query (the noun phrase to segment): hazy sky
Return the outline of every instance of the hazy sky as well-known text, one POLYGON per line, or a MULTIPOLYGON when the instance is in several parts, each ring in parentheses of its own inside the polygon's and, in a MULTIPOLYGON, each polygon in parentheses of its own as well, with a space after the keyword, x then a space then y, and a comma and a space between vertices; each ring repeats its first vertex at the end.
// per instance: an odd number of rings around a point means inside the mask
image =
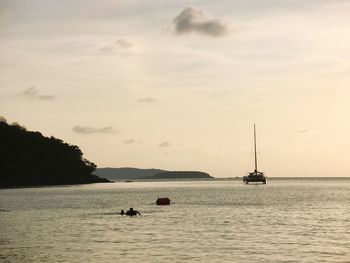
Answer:
POLYGON ((31 130, 38 130, 47 136, 55 136, 80 147, 87 158, 101 167, 131 167, 205 171, 216 177, 241 176, 253 168, 252 141, 253 123, 257 123, 258 135, 259 161, 267 176, 350 176, 350 162, 348 150, 350 146, 350 0, 227 0, 223 1, 201 0, 194 1, 170 0, 0 0, 0 114, 10 122, 18 122, 31 130))

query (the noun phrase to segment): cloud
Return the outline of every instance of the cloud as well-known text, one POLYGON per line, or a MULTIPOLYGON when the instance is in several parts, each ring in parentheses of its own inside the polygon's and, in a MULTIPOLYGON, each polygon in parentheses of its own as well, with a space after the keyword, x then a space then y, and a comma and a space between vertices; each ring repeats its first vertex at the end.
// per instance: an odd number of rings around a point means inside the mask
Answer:
POLYGON ((39 99, 44 100, 54 100, 57 98, 55 96, 51 95, 42 95, 38 97, 39 99))
POLYGON ((303 129, 305 130, 300 130, 297 132, 302 133, 307 133, 309 131, 307 130, 303 129))
POLYGON ((149 97, 145 98, 142 98, 138 100, 138 102, 142 102, 151 103, 157 101, 153 98, 149 97))
POLYGON ((224 23, 218 19, 214 19, 209 17, 207 13, 203 10, 198 8, 191 7, 187 7, 175 18, 174 18, 173 22, 175 26, 176 33, 180 35, 194 32, 215 37, 226 35, 228 32, 228 26, 224 23))
POLYGON ((114 133, 114 131, 113 127, 109 126, 100 128, 91 127, 87 126, 82 126, 78 125, 73 128, 73 130, 74 132, 82 134, 86 134, 103 133, 114 133))
POLYGON ((143 142, 141 140, 127 139, 122 142, 125 144, 142 144, 143 142))
POLYGON ((120 47, 121 48, 128 48, 132 47, 132 44, 129 42, 123 39, 120 39, 118 40, 114 43, 115 45, 120 47))
POLYGON ((18 94, 19 96, 28 97, 36 97, 39 92, 34 86, 32 86, 22 92, 18 94))
POLYGON ((17 96, 34 99, 45 100, 55 100, 56 98, 55 96, 47 94, 45 95, 39 95, 40 93, 38 89, 34 86, 32 86, 22 92, 18 93, 17 96))
POLYGON ((171 145, 171 143, 167 141, 165 141, 161 143, 157 146, 162 147, 170 147, 171 145))
POLYGON ((123 143, 127 144, 131 144, 135 143, 135 140, 131 139, 127 140, 124 140, 123 143))
POLYGON ((118 39, 118 40, 108 43, 103 43, 98 46, 97 49, 99 52, 108 53, 113 53, 121 50, 125 50, 129 49, 134 45, 128 41, 124 39, 118 39))

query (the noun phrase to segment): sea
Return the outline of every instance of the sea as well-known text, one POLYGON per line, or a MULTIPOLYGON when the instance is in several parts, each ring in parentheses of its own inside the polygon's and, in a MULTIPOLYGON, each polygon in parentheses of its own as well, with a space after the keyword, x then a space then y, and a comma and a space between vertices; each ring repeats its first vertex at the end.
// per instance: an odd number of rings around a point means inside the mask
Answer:
POLYGON ((7 189, 0 189, 0 262, 22 262, 208 262, 350 262, 350 178, 322 178, 304 179, 290 178, 288 179, 270 179, 266 185, 245 185, 237 180, 185 181, 147 182, 121 182, 72 186, 7 189), (128 210, 131 206, 142 214, 133 217, 118 215, 121 209, 128 210), (154 204, 158 197, 168 197, 173 202, 168 206, 158 206, 154 204))

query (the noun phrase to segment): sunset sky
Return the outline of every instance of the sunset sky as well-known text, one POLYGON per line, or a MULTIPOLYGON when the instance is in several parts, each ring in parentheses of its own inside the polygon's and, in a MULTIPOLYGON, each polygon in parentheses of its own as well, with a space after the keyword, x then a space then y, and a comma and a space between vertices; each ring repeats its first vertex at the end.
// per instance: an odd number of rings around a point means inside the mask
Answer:
POLYGON ((158 168, 172 170, 198 170, 207 172, 216 177, 229 177, 242 176, 253 168, 253 123, 257 124, 259 161, 267 176, 350 176, 350 10, 350 0, 226 0, 222 1, 142 0, 0 0, 0 114, 10 122, 18 122, 30 130, 37 130, 46 136, 53 136, 80 147, 87 158, 101 167, 121 167, 158 168))

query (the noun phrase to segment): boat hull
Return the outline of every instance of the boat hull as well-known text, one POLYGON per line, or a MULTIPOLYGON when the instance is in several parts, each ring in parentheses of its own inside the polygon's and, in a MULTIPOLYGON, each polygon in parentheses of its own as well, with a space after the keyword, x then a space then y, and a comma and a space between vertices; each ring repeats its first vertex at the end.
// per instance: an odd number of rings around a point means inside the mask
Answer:
POLYGON ((245 184, 254 183, 259 183, 266 184, 266 178, 263 173, 257 172, 258 173, 253 172, 255 173, 249 173, 249 175, 243 177, 243 181, 245 184))

